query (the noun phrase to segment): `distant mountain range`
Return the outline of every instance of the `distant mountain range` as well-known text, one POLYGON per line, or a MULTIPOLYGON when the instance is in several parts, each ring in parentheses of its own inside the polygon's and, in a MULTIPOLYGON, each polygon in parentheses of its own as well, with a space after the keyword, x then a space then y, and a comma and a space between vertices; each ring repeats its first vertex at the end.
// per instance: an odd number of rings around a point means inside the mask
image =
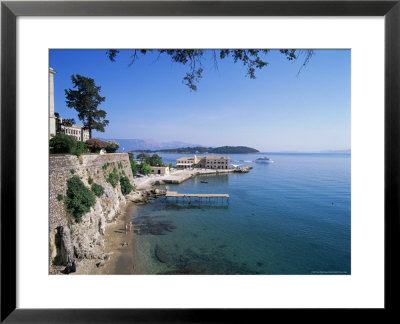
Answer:
MULTIPOLYGON (((260 153, 259 151, 253 148, 248 147, 244 146, 230 146, 214 147, 216 148, 210 147, 205 147, 198 146, 194 147, 185 147, 169 149, 161 149, 156 152, 167 153, 192 154, 204 154, 208 153, 225 154, 241 154, 256 153, 260 153)), ((146 151, 149 153, 153 153, 156 151, 146 151)))
POLYGON ((132 151, 153 152, 178 153, 188 153, 192 154, 203 153, 217 153, 221 154, 230 153, 259 153, 259 151, 255 149, 249 147, 243 146, 234 146, 212 147, 205 147, 198 144, 191 144, 183 142, 178 141, 164 142, 158 142, 152 139, 147 139, 143 140, 139 139, 128 139, 106 138, 98 138, 103 141, 113 140, 119 143, 120 147, 118 152, 127 152, 132 151))
POLYGON ((110 140, 114 140, 119 143, 120 147, 118 152, 124 152, 142 150, 148 150, 152 151, 166 149, 174 149, 184 147, 192 147, 201 146, 198 144, 192 144, 178 141, 164 142, 158 142, 152 139, 127 139, 107 138, 109 139, 104 138, 100 138, 100 140, 106 141, 110 140))

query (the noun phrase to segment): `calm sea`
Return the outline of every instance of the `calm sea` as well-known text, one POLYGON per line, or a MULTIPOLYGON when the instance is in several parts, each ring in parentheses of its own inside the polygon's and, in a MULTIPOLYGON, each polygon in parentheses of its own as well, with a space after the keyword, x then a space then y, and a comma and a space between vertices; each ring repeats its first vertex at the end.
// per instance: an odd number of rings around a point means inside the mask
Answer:
MULTIPOLYGON (((254 166, 248 174, 233 173, 224 175, 200 176, 178 185, 167 185, 158 187, 181 193, 226 193, 230 195, 229 205, 221 202, 205 205, 168 203, 162 198, 145 205, 139 205, 133 212, 132 219, 135 224, 145 224, 156 227, 159 235, 149 234, 138 235, 138 244, 134 253, 140 258, 139 272, 146 274, 181 273, 212 274, 351 274, 351 185, 350 154, 266 154, 276 162, 269 164, 261 164, 252 162, 265 154, 254 154, 248 155, 230 154, 231 163, 254 166)), ((181 156, 177 154, 162 154, 163 160, 168 163, 181 156)))

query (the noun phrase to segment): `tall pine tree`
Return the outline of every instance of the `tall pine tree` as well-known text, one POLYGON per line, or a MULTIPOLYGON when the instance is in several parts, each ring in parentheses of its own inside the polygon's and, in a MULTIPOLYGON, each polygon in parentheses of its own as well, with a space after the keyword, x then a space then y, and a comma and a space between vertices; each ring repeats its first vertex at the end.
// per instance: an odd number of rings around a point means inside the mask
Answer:
POLYGON ((78 74, 70 76, 75 89, 65 89, 66 101, 68 108, 74 108, 78 113, 78 117, 83 123, 84 129, 89 130, 89 138, 92 138, 92 130, 96 130, 104 133, 104 128, 110 123, 105 118, 107 114, 104 110, 99 110, 98 107, 101 103, 105 101, 105 97, 100 96, 101 86, 96 86, 94 79, 82 76, 78 74))

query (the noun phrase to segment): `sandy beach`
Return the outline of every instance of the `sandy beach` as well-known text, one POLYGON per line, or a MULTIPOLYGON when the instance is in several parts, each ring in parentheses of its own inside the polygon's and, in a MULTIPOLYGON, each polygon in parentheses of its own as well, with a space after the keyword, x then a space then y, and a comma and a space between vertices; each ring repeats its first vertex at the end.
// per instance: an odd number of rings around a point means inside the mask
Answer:
POLYGON ((87 259, 79 261, 75 275, 90 274, 104 275, 105 274, 114 274, 118 275, 135 273, 135 261, 134 257, 135 235, 133 232, 125 232, 125 224, 131 222, 131 215, 135 207, 135 204, 131 202, 127 202, 117 219, 106 227, 104 238, 105 243, 104 250, 105 253, 110 253, 109 259, 104 261, 97 259, 87 259))

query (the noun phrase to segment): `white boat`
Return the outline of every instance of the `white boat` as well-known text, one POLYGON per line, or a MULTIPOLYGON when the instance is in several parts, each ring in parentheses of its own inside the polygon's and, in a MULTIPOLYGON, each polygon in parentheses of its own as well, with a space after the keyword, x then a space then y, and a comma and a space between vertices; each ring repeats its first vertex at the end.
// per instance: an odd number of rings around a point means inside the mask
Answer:
POLYGON ((261 157, 263 158, 258 158, 253 162, 260 163, 273 163, 275 162, 271 159, 267 157, 261 157))

